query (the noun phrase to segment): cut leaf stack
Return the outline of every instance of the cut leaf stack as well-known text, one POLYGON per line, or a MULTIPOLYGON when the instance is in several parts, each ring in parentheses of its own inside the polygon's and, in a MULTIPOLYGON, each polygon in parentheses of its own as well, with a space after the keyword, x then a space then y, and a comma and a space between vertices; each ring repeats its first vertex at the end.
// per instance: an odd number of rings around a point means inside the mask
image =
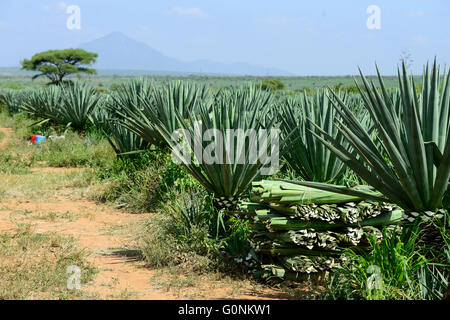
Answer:
MULTIPOLYGON (((261 255, 262 268, 261 277, 268 279, 307 279, 320 277, 340 264, 341 253, 347 248, 368 248, 367 234, 381 238, 380 227, 401 223, 403 211, 397 207, 383 202, 363 200, 361 197, 341 194, 300 186, 286 181, 264 181, 253 182, 251 202, 244 202, 239 205, 239 209, 236 213, 249 220, 254 233, 252 239, 253 248, 261 255), (302 273, 311 274, 307 276, 302 273)), ((366 193, 376 198, 380 195, 366 186, 359 186, 354 189, 366 193)))

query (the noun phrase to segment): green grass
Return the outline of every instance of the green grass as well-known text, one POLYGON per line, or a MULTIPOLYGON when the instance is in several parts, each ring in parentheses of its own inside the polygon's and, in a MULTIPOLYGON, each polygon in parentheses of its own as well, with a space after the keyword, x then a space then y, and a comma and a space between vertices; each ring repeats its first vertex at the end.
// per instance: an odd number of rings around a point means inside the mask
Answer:
POLYGON ((26 174, 31 173, 30 169, 31 163, 28 159, 22 159, 20 156, 16 155, 9 151, 2 151, 0 154, 0 173, 19 174, 26 174))
POLYGON ((344 256, 345 260, 340 268, 335 271, 329 286, 329 298, 334 299, 392 300, 435 299, 442 296, 448 285, 441 280, 449 277, 450 263, 450 236, 448 232, 448 221, 441 221, 437 227, 444 239, 444 246, 430 256, 430 250, 420 242, 421 225, 404 228, 400 231, 384 230, 382 239, 378 240, 373 237, 369 237, 371 248, 370 252, 356 251, 349 250, 344 256), (440 271, 440 276, 433 281, 429 279, 425 280, 422 276, 425 270, 431 270, 436 273, 440 271))
POLYGON ((47 167, 74 167, 105 168, 111 166, 115 156, 113 151, 106 139, 94 135, 81 137, 78 133, 71 132, 67 132, 64 139, 57 140, 53 142, 49 140, 41 144, 31 156, 32 162, 45 162, 47 167))
MULTIPOLYGON (((158 84, 165 83, 170 80, 183 80, 199 84, 206 84, 214 88, 221 88, 239 85, 250 82, 259 83, 267 79, 274 79, 271 77, 261 77, 243 76, 239 77, 223 76, 192 75, 190 76, 162 76, 150 75, 149 78, 158 84)), ((328 86, 350 87, 354 86, 354 81, 352 76, 302 76, 298 77, 275 77, 284 83, 286 91, 292 91, 301 90, 309 88, 320 88, 328 86)), ((15 70, 11 70, 9 76, 0 76, 0 88, 13 88, 38 87, 45 86, 48 81, 44 78, 31 81, 31 76, 27 77, 22 75, 17 74, 15 70)), ((125 82, 138 76, 108 75, 99 75, 97 76, 81 76, 80 80, 93 86, 101 88, 112 89, 125 82)), ((388 87, 396 86, 396 76, 386 76, 388 87)), ((355 75, 359 71, 355 68, 355 75)), ((419 81, 419 76, 415 78, 419 81)), ((415 82, 420 84, 420 81, 415 82)), ((374 79, 376 77, 369 77, 374 79)))
POLYGON ((21 173, 28 173, 29 171, 25 169, 31 166, 66 167, 102 168, 111 167, 115 158, 115 154, 107 139, 95 132, 89 132, 83 136, 72 131, 65 132, 65 139, 57 140, 53 142, 49 139, 38 146, 29 144, 32 134, 59 135, 52 127, 41 126, 37 127, 29 127, 35 122, 20 113, 11 117, 4 112, 0 114, 0 126, 14 128, 14 134, 7 148, 0 156, 0 172, 21 173))
POLYGON ((15 114, 14 116, 10 116, 5 110, 0 110, 0 126, 2 127, 13 128, 15 132, 15 136, 19 137, 22 139, 29 139, 32 134, 39 134, 39 128, 35 128, 29 127, 36 121, 34 121, 23 114, 15 114))
POLYGON ((89 298, 82 290, 68 290, 67 285, 68 275, 66 271, 68 266, 75 265, 81 268, 81 285, 91 281, 96 271, 86 260, 86 253, 76 247, 74 239, 68 236, 59 235, 50 233, 36 233, 31 230, 29 225, 23 225, 13 234, 0 234, 0 300, 7 299, 70 299, 89 298))

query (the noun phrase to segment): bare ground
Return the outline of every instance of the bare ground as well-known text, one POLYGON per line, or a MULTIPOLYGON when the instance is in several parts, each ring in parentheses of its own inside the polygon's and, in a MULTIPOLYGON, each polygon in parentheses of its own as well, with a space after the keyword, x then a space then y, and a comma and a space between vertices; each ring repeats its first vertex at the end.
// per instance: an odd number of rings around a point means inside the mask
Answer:
MULTIPOLYGON (((89 262, 97 268, 98 272, 90 283, 85 284, 82 289, 88 296, 103 299, 176 299, 180 298, 225 299, 279 299, 288 297, 281 290, 262 286, 251 281, 236 280, 222 275, 174 276, 171 270, 153 270, 148 268, 140 257, 133 231, 142 219, 148 219, 152 214, 135 214, 115 209, 110 206, 86 200, 85 189, 73 186, 69 183, 59 184, 54 181, 67 180, 83 171, 79 169, 63 168, 32 168, 32 173, 27 175, 0 174, 5 194, 0 199, 0 233, 12 233, 22 224, 30 224, 34 232, 39 233, 51 232, 73 236, 76 240, 77 246, 87 251, 89 262)), ((7 147, 13 131, 8 128, 0 128, 5 136, 0 142, 0 152, 7 147)))

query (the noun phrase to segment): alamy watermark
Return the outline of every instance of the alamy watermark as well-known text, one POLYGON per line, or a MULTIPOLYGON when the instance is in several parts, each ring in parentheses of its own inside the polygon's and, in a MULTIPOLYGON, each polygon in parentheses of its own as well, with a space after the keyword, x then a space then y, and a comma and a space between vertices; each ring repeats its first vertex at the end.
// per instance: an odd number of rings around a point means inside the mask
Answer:
POLYGON ((81 268, 75 265, 71 265, 67 267, 66 272, 69 276, 66 283, 67 289, 72 290, 77 290, 81 289, 81 268))
POLYGON ((366 9, 366 13, 370 15, 367 19, 366 24, 367 28, 370 30, 380 30, 381 28, 381 10, 379 6, 375 5, 371 5, 366 9))
POLYGON ((260 130, 250 129, 246 130, 240 129, 227 129, 223 131, 216 129, 212 129, 202 130, 202 123, 199 121, 194 121, 193 132, 183 129, 179 129, 173 132, 171 136, 176 145, 172 149, 172 159, 175 163, 196 164, 262 164, 260 171, 260 175, 272 175, 279 171, 279 129, 258 129, 260 130))
POLYGON ((79 6, 75 5, 68 5, 66 9, 66 13, 70 15, 67 19, 66 24, 67 28, 70 30, 80 30, 81 28, 81 10, 79 6))
POLYGON ((366 272, 371 275, 367 278, 367 288, 371 291, 375 289, 379 291, 382 287, 382 282, 381 271, 379 267, 375 265, 372 265, 367 268, 366 272))

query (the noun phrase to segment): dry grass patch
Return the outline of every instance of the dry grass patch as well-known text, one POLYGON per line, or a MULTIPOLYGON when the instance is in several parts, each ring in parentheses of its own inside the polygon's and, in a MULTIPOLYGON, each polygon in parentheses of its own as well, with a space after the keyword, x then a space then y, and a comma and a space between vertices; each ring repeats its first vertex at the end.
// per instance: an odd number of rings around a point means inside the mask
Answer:
MULTIPOLYGON (((66 172, 62 171, 54 172, 41 172, 33 174, 20 174, 0 173, 0 178, 3 186, 0 190, 3 190, 3 196, 13 198, 25 198, 31 200, 37 200, 42 199, 44 202, 46 197, 53 196, 58 192, 67 189, 76 188, 78 193, 86 192, 86 189, 97 182, 94 172, 91 170, 83 170, 81 171, 70 171, 66 172)), ((74 190, 70 190, 72 195, 74 190)))
POLYGON ((94 298, 87 295, 81 290, 68 290, 67 285, 68 276, 67 268, 72 265, 78 266, 81 270, 81 284, 91 281, 96 270, 86 261, 87 253, 77 248, 73 237, 51 233, 34 233, 29 224, 23 224, 13 233, 0 233, 0 300, 5 299, 69 299, 94 298))

